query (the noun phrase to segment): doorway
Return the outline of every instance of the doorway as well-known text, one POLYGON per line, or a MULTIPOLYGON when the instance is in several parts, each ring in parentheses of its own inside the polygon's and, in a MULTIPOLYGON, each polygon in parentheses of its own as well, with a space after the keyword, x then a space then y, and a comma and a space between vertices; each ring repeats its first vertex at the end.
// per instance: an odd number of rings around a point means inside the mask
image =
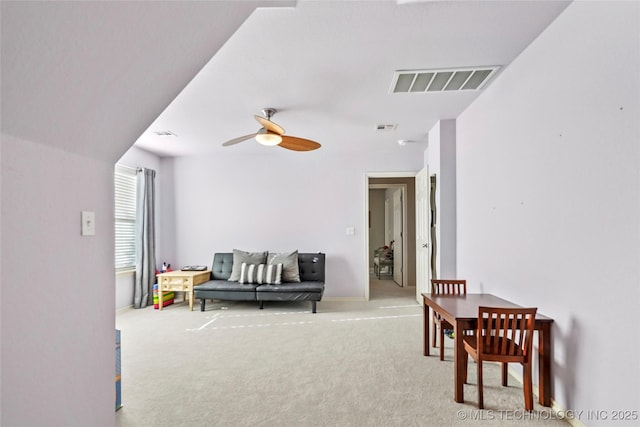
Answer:
POLYGON ((415 287, 416 280, 415 215, 415 173, 406 173, 388 174, 382 173, 380 174, 366 174, 365 218, 367 218, 369 232, 365 233, 365 264, 367 268, 365 288, 365 297, 368 301, 371 297, 371 280, 374 267, 373 258, 375 249, 385 245, 389 246, 393 240, 393 267, 384 281, 403 288, 415 287), (383 233, 371 234, 372 220, 376 221, 376 216, 372 214, 371 208, 376 206, 384 212, 377 215, 377 228, 386 221, 380 221, 380 216, 387 218, 389 224, 383 233), (378 193, 377 202, 375 198, 375 193, 369 193, 373 190, 378 193), (386 193, 387 197, 381 197, 380 193, 386 193))
POLYGON ((401 287, 405 286, 404 273, 404 236, 406 235, 404 214, 406 210, 405 204, 406 196, 406 184, 371 184, 369 190, 369 249, 371 256, 369 260, 369 267, 377 279, 392 282, 401 287))

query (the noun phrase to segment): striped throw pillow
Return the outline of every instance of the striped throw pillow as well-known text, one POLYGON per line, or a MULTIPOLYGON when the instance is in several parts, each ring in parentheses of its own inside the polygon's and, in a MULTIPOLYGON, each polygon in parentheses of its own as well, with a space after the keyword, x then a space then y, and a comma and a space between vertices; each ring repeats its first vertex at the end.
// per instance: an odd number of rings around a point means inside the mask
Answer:
POLYGON ((283 265, 282 263, 276 264, 252 264, 242 263, 241 267, 239 283, 244 284, 244 283, 251 284, 281 284, 283 265))

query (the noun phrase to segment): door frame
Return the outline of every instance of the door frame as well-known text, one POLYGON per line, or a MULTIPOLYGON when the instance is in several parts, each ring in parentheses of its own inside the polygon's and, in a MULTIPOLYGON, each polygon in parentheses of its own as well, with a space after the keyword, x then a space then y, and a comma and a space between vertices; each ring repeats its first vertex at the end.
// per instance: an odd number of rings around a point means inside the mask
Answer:
POLYGON ((369 233, 368 229, 369 223, 369 211, 370 207, 369 196, 369 189, 382 188, 403 188, 403 259, 402 263, 403 273, 403 284, 408 283, 407 252, 408 254, 407 223, 407 184, 369 184, 369 178, 415 178, 417 172, 365 172, 364 177, 364 221, 366 232, 364 233, 364 248, 363 252, 365 272, 364 277, 365 300, 370 300, 370 282, 369 259, 369 233))
POLYGON ((432 243, 430 233, 430 223, 431 219, 430 206, 430 176, 428 166, 425 166, 416 176, 416 301, 422 305, 422 293, 431 293, 430 281, 431 277, 430 260, 430 254, 432 250, 432 243), (424 194, 426 191, 426 206, 419 206, 423 203, 418 203, 418 190, 424 183, 418 182, 426 176, 426 183, 419 193, 424 194), (423 247, 429 253, 424 259, 423 247))

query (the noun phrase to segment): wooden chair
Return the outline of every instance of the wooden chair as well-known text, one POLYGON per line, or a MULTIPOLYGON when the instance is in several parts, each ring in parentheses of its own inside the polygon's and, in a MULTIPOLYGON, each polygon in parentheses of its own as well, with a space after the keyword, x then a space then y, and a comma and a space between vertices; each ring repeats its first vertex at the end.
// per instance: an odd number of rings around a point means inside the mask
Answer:
MULTIPOLYGON (((466 280, 457 280, 431 279, 431 294, 454 294, 458 295, 462 294, 466 294, 466 280)), ((453 325, 451 324, 434 312, 433 316, 435 328, 439 328, 440 346, 440 361, 444 360, 444 329, 453 329, 453 325)), ((432 341, 432 346, 436 348, 436 334, 434 330, 432 341)))
POLYGON ((468 354, 477 362, 478 402, 479 409, 484 409, 483 398, 482 367, 482 361, 493 361, 502 363, 502 385, 507 387, 507 371, 508 363, 521 363, 523 367, 523 383, 525 407, 527 411, 533 410, 532 376, 532 358, 531 358, 534 323, 537 308, 513 308, 479 307, 478 316, 478 326, 475 335, 463 335, 464 357, 463 363, 464 369, 463 377, 466 384, 468 354))

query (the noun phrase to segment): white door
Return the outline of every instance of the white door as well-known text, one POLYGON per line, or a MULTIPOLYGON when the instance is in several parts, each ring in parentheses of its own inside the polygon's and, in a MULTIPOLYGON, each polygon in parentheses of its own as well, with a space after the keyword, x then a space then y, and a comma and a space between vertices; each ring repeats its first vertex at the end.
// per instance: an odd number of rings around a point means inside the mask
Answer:
POLYGON ((403 236, 402 232, 403 228, 403 194, 402 189, 398 189, 393 194, 393 238, 394 242, 393 277, 394 281, 399 285, 403 287, 403 236))
POLYGON ((430 181, 427 168, 423 168, 416 176, 416 280, 416 298, 418 303, 422 304, 422 300, 421 293, 430 293, 430 255, 429 246, 430 224, 429 197, 430 181))
POLYGON ((389 200, 385 198, 384 207, 385 211, 384 212, 384 244, 387 245, 391 242, 392 238, 392 227, 393 225, 391 221, 391 209, 390 205, 389 200))

